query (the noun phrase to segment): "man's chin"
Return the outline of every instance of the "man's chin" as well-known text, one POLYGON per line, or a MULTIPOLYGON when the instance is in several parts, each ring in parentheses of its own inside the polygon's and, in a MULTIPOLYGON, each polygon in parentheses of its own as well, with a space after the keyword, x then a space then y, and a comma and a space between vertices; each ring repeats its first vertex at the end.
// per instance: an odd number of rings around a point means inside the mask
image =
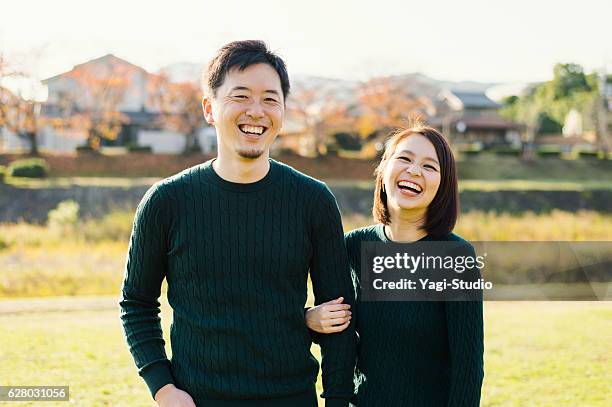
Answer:
POLYGON ((256 159, 260 157, 264 152, 263 150, 257 149, 239 149, 241 150, 237 150, 238 155, 243 158, 248 159, 256 159))

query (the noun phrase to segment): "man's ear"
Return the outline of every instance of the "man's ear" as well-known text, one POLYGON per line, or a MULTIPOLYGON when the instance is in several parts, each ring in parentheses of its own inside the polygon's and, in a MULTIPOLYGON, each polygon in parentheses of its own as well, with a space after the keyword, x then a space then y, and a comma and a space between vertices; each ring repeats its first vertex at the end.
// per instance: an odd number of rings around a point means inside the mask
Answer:
POLYGON ((209 97, 205 96, 202 100, 202 104, 203 112, 205 118, 208 124, 213 125, 215 124, 214 121, 212 110, 212 99, 209 97))

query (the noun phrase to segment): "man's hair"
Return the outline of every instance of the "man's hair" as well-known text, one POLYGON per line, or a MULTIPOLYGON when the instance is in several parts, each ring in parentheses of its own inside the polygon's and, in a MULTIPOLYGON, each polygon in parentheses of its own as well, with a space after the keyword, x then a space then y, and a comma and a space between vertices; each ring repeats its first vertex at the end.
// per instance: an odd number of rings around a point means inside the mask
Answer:
POLYGON ((215 57, 210 61, 202 79, 202 86, 205 93, 212 97, 216 96, 216 91, 224 82, 226 75, 231 69, 236 68, 241 71, 252 65, 263 63, 272 67, 279 75, 284 101, 287 97, 290 89, 290 83, 285 63, 280 57, 269 50, 264 42, 259 40, 232 41, 219 49, 215 57))
POLYGON ((386 225, 391 223, 390 215, 387 205, 387 194, 383 187, 383 174, 390 158, 394 153, 398 144, 406 138, 415 135, 421 135, 427 138, 434 146, 440 165, 441 180, 437 193, 428 207, 424 228, 428 234, 434 237, 440 237, 452 231, 458 218, 459 207, 458 184, 455 160, 450 146, 442 134, 435 129, 418 122, 406 128, 395 131, 386 141, 383 156, 375 171, 376 176, 373 209, 373 216, 376 221, 386 225))

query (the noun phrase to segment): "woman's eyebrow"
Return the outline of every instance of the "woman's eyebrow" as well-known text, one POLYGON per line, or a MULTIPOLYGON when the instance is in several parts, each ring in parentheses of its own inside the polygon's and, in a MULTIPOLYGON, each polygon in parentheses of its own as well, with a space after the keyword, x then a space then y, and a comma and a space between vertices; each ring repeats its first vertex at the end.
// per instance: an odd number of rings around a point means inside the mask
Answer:
MULTIPOLYGON (((437 159, 427 156, 425 156, 424 159, 427 160, 432 161, 437 164, 440 165, 437 159)), ((400 155, 402 153, 409 154, 414 156, 415 155, 412 151, 404 149, 404 150, 399 151, 400 155)))

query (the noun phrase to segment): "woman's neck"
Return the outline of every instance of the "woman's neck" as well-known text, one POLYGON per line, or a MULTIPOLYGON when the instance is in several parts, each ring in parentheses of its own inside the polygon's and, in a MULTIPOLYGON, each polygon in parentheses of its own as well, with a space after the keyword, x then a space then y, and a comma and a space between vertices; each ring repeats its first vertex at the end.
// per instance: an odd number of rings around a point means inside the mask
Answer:
POLYGON ((390 211, 391 222, 385 226, 385 233, 390 240, 397 242, 413 242, 421 239, 427 235, 427 231, 423 227, 426 217, 426 210, 399 210, 398 212, 390 211))

